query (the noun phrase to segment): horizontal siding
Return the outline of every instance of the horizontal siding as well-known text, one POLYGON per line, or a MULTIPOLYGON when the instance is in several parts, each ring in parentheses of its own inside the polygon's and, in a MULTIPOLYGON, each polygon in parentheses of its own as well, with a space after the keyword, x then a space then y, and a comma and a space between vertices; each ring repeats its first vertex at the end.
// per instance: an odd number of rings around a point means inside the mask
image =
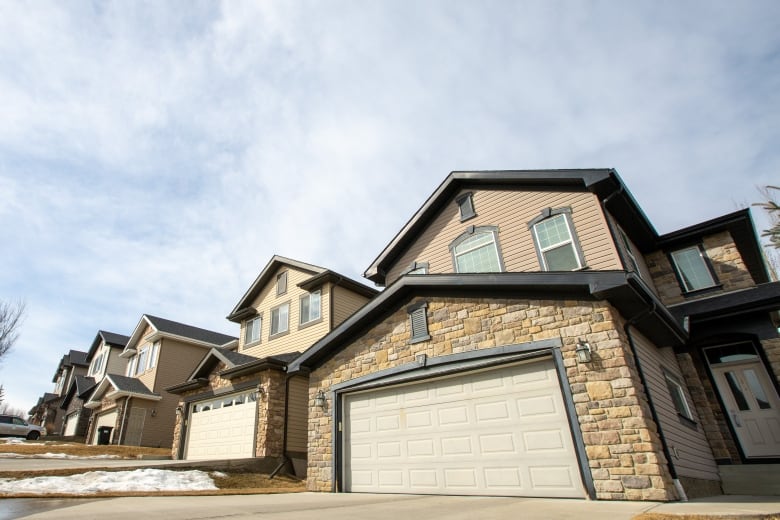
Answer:
POLYGON ((246 320, 241 325, 239 351, 246 354, 262 358, 272 355, 305 350, 328 332, 330 316, 329 301, 329 292, 332 284, 326 283, 321 288, 321 321, 313 325, 301 327, 299 323, 300 315, 300 297, 308 293, 296 285, 311 278, 312 274, 283 265, 271 277, 272 282, 265 286, 251 305, 263 316, 260 343, 245 347, 244 342, 246 320), (271 321, 271 309, 285 303, 289 303, 289 333, 274 338, 269 340, 271 321), (287 293, 276 296, 276 275, 282 271, 288 271, 287 293))
POLYGON ((287 451, 298 452, 307 452, 308 424, 308 377, 297 376, 290 380, 289 397, 287 451))
POLYGON ((366 297, 355 293, 343 287, 333 286, 333 326, 336 327, 363 306, 370 300, 366 297))
POLYGON ((470 226, 498 226, 499 240, 506 270, 512 272, 525 272, 540 271, 540 267, 531 232, 526 225, 545 208, 571 207, 573 221, 585 258, 586 265, 592 270, 613 270, 622 268, 598 200, 592 193, 583 192, 522 191, 502 190, 475 190, 472 195, 477 216, 464 222, 460 222, 458 206, 453 199, 419 236, 416 240, 388 271, 387 284, 393 283, 412 262, 429 262, 429 273, 453 273, 454 269, 449 244, 470 226))
POLYGON ((674 466, 680 476, 710 480, 720 480, 715 460, 699 421, 697 413, 673 351, 671 347, 658 348, 638 332, 632 331, 638 353, 656 411, 666 439, 672 453, 674 466), (678 379, 682 384, 697 425, 695 429, 681 423, 668 389, 662 367, 678 379))

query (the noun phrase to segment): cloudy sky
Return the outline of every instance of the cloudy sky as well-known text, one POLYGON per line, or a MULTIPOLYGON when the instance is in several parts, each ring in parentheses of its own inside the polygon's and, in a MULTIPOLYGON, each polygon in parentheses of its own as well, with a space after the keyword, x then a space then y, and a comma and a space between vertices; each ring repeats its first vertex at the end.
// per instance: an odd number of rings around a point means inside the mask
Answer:
POLYGON ((130 334, 144 312, 235 335, 238 327, 224 319, 273 253, 319 264, 356 278, 451 170, 615 167, 661 233, 742 208, 758 198, 756 185, 780 184, 780 2, 454 1, 303 1, 24 2, 0 1, 0 300, 27 302, 27 314, 16 349, 0 366, 8 403, 28 410, 43 392, 54 390, 51 380, 61 355, 71 349, 87 350, 98 329, 130 334))

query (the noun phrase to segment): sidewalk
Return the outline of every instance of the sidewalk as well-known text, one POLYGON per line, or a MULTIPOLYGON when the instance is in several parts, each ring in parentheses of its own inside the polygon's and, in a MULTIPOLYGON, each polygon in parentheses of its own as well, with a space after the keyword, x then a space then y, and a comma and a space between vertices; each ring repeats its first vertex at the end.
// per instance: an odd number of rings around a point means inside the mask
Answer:
POLYGON ((635 520, 653 520, 670 519, 675 520, 701 518, 727 518, 754 519, 780 519, 780 497, 771 496, 720 495, 720 496, 693 499, 687 502, 676 502, 662 503, 645 511, 645 513, 636 516, 635 520))

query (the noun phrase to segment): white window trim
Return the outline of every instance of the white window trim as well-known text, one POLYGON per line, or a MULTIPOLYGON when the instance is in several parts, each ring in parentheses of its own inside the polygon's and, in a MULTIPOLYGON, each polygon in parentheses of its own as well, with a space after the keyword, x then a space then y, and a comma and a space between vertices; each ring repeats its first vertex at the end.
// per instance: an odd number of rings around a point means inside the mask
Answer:
POLYGON ((262 315, 256 315, 246 321, 245 325, 244 342, 245 346, 249 345, 253 345, 259 343, 262 337, 262 315), (257 334, 250 339, 249 332, 253 329, 252 324, 256 322, 258 324, 257 329, 257 334))
POLYGON ((299 324, 304 325, 316 322, 322 319, 322 294, 321 289, 318 289, 302 295, 299 301, 299 324), (317 309, 317 316, 312 318, 312 311, 313 307, 311 303, 312 297, 316 293, 318 302, 317 309), (308 316, 304 316, 303 311, 303 302, 308 299, 309 307, 308 316))
POLYGON ((159 355, 159 352, 161 344, 160 340, 153 342, 151 349, 150 356, 149 354, 148 368, 150 369, 154 368, 157 364, 157 359, 159 355))
POLYGON ((271 321, 269 329, 269 337, 272 338, 289 332, 290 310, 290 304, 291 303, 287 302, 271 309, 271 321), (279 317, 279 312, 282 308, 286 308, 286 319, 284 323, 284 329, 279 328, 282 324, 280 320, 278 324, 276 324, 278 329, 274 331, 275 322, 274 315, 276 312, 279 317))
POLYGON ((144 373, 148 368, 150 346, 146 345, 140 349, 137 355, 137 363, 136 370, 134 375, 140 375, 144 373))
POLYGON ((544 253, 565 245, 570 245, 574 254, 578 266, 574 270, 582 269, 584 265, 582 260, 578 252, 575 241, 572 226, 565 214, 560 213, 551 216, 534 224, 532 229, 535 237, 535 243, 539 256, 544 271, 550 271, 544 253), (537 226, 557 218, 561 218, 564 222, 569 235, 568 240, 561 241, 543 248, 540 244, 537 226))

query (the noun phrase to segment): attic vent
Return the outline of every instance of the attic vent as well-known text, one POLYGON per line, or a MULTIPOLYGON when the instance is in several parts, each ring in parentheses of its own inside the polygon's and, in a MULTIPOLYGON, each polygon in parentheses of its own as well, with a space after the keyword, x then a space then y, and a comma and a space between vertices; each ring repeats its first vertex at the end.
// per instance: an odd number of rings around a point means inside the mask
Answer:
POLYGON ((463 194, 456 198, 456 202, 459 207, 460 214, 460 218, 461 222, 469 219, 476 216, 473 203, 473 196, 472 192, 468 192, 463 194))
POLYGON ((408 314, 409 312, 411 333, 409 343, 415 343, 425 341, 430 339, 427 320, 427 302, 419 302, 407 307, 408 314))

